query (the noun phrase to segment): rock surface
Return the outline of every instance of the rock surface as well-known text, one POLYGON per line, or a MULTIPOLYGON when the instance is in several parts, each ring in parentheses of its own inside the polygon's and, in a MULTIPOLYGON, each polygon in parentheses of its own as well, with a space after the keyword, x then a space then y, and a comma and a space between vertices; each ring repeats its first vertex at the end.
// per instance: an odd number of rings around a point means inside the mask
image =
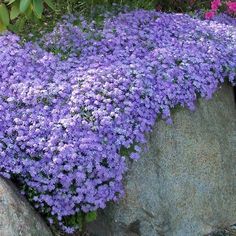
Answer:
POLYGON ((19 194, 14 186, 8 181, 0 177, 0 236, 53 236, 50 230, 40 217, 24 198, 19 194))
POLYGON ((162 121, 158 122, 154 128, 152 133, 148 135, 148 141, 146 149, 142 154, 142 158, 138 162, 129 163, 130 167, 126 177, 126 197, 118 204, 112 204, 99 215, 98 220, 88 229, 98 236, 164 236, 199 236, 207 234, 217 229, 236 223, 236 110, 232 86, 224 85, 215 95, 211 101, 199 100, 196 111, 192 112, 185 109, 181 109, 173 114, 173 125, 169 126, 162 121))

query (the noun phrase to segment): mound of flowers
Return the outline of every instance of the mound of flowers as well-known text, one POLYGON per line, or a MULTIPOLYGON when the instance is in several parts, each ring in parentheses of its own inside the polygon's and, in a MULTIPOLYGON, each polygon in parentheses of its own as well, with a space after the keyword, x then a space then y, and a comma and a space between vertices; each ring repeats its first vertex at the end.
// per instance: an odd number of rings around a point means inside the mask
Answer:
POLYGON ((24 43, 15 35, 8 33, 0 37, 0 172, 2 176, 16 178, 20 183, 25 194, 48 219, 52 223, 59 224, 68 234, 76 228, 70 222, 69 218, 83 212, 92 212, 105 207, 108 201, 118 201, 124 194, 122 179, 126 169, 125 157, 130 157, 135 160, 139 158, 142 143, 145 143, 145 133, 150 132, 156 120, 159 116, 171 124, 170 110, 178 105, 194 110, 197 97, 210 98, 225 79, 236 85, 236 20, 223 15, 219 16, 219 20, 209 21, 193 18, 185 14, 168 14, 151 11, 137 10, 106 19, 102 27, 82 21, 75 26, 73 18, 69 17, 55 27, 54 31, 41 40, 42 48, 35 43, 24 43), (65 60, 60 53, 68 53, 65 60))

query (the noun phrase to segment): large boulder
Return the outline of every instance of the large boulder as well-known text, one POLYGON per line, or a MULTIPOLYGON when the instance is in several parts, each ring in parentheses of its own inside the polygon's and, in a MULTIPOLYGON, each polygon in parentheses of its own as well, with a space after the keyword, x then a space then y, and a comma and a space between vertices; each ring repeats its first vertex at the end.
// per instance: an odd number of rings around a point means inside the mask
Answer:
POLYGON ((25 199, 19 194, 14 186, 8 181, 0 177, 0 236, 53 236, 50 230, 40 217, 25 199))
POLYGON ((100 214, 97 221, 90 226, 89 230, 98 236, 123 236, 127 235, 154 236, 199 236, 207 234, 219 228, 236 223, 236 110, 232 86, 224 85, 215 95, 212 100, 207 101, 200 99, 195 112, 191 112, 186 109, 180 109, 173 114, 173 125, 169 126, 162 121, 157 122, 152 132, 148 136, 148 142, 140 160, 129 164, 129 170, 126 177, 126 197, 118 204, 112 204, 100 214))

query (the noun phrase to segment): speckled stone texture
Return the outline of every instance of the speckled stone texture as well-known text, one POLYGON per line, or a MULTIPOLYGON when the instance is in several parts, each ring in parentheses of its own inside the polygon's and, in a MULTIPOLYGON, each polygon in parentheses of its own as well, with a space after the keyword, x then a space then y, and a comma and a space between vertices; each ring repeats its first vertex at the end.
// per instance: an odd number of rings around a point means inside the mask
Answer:
POLYGON ((24 198, 18 193, 15 187, 8 181, 0 177, 0 236, 53 236, 50 230, 40 217, 24 198))
POLYGON ((162 121, 157 122, 152 133, 148 134, 148 142, 140 160, 129 164, 130 167, 126 177, 126 197, 118 204, 112 204, 99 215, 98 220, 89 227, 90 231, 99 236, 178 236, 201 236, 209 233, 218 228, 236 223, 236 110, 232 86, 224 85, 210 101, 199 100, 196 111, 192 113, 186 109, 175 111, 173 115, 173 125, 169 126, 162 121))

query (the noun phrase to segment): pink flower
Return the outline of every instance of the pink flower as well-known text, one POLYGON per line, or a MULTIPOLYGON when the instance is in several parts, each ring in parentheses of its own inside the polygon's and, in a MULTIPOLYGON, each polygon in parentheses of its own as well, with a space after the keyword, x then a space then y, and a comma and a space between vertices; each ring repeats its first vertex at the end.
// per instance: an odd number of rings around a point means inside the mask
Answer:
POLYGON ((228 8, 228 12, 231 14, 236 14, 236 2, 227 2, 226 4, 228 8))
POLYGON ((217 11, 219 7, 221 4, 221 0, 213 0, 211 3, 211 10, 216 11, 217 11))
POLYGON ((215 15, 215 11, 209 11, 205 13, 205 19, 209 20, 212 19, 215 15))

